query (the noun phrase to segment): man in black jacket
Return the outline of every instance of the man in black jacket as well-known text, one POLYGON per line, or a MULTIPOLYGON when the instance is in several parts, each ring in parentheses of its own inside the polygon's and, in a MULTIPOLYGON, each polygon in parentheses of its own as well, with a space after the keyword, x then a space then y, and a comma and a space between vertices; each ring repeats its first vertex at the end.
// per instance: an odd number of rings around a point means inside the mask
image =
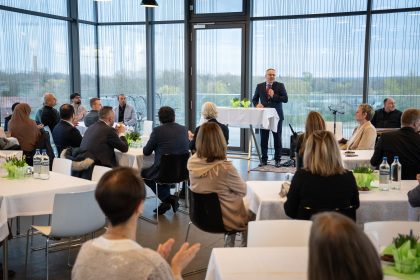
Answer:
POLYGON ((44 107, 42 108, 41 117, 41 123, 45 125, 43 126, 48 126, 51 131, 52 132, 60 120, 60 117, 58 111, 54 108, 53 107, 57 105, 57 100, 54 95, 50 93, 46 93, 45 95, 44 93, 44 107))
POLYGON ((374 116, 371 121, 372 125, 373 125, 377 128, 400 128, 401 126, 401 120, 402 112, 396 109, 395 106, 395 101, 391 98, 385 98, 384 101, 384 108, 383 108, 376 110, 374 116))
POLYGON ((60 108, 60 115, 61 119, 59 123, 57 124, 52 132, 54 142, 58 149, 59 153, 61 153, 61 150, 68 147, 79 147, 82 141, 82 137, 78 129, 74 127, 73 122, 74 122, 75 114, 74 107, 69 104, 63 104, 60 108))
POLYGON ((402 174, 401 176, 403 180, 413 180, 416 178, 416 174, 420 173, 420 134, 418 133, 420 128, 420 110, 412 108, 413 109, 406 109, 403 113, 401 119, 402 128, 400 130, 393 132, 383 133, 379 139, 375 147, 375 150, 370 162, 374 166, 378 166, 381 164, 383 157, 387 157, 388 164, 392 164, 395 156, 399 156, 399 160, 402 166, 402 174))
POLYGON ((128 151, 128 144, 124 135, 125 129, 124 125, 120 124, 116 125, 115 129, 113 128, 115 116, 114 112, 110 106, 104 106, 99 112, 99 120, 88 128, 83 137, 80 147, 87 150, 92 153, 96 160, 96 163, 103 166, 112 167, 117 167, 118 165, 115 154, 114 149, 116 149, 124 153, 128 151))

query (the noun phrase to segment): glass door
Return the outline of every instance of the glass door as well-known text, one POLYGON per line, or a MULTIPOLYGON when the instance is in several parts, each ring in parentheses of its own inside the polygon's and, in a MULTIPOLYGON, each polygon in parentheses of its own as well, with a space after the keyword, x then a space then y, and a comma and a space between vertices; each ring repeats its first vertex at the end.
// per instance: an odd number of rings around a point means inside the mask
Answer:
MULTIPOLYGON (((245 26, 240 24, 198 24, 193 26, 193 65, 192 69, 193 81, 193 114, 195 113, 196 126, 198 126, 201 116, 201 107, 206 102, 213 102, 219 107, 231 107, 231 100, 237 97, 240 101, 244 96, 245 74, 244 66, 245 56, 244 48, 245 26)), ((229 149, 234 150, 244 149, 243 133, 240 128, 229 127, 229 149)))

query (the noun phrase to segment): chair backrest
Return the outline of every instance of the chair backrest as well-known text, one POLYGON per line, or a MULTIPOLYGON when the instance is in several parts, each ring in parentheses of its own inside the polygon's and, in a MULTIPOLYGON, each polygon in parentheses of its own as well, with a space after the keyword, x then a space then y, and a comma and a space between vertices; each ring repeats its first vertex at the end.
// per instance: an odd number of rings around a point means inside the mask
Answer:
POLYGON ((350 218, 355 221, 356 221, 356 208, 353 206, 349 206, 351 207, 340 209, 315 209, 307 207, 299 208, 298 211, 297 215, 297 219, 302 220, 310 220, 313 215, 324 212, 334 212, 342 214, 350 218))
POLYGON ((420 236, 420 222, 416 221, 379 221, 377 222, 370 222, 364 224, 364 230, 367 231, 377 232, 380 246, 385 246, 391 244, 393 239, 399 235, 397 234, 409 234, 412 229, 413 235, 420 236))
POLYGON ((312 221, 292 220, 264 220, 262 221, 253 221, 248 223, 248 238, 247 247, 304 247, 309 246, 309 240, 312 221))
POLYGON ((222 233, 226 232, 223 222, 222 215, 219 199, 217 193, 202 194, 196 193, 187 188, 189 195, 189 202, 190 206, 189 213, 190 219, 193 224, 200 229, 206 232, 215 233, 222 233))
POLYGON ((184 154, 165 154, 161 157, 161 161, 159 169, 159 172, 157 180, 160 183, 173 184, 185 181, 189 179, 189 173, 187 167, 189 156, 189 152, 184 154))
MULTIPOLYGON (((336 130, 335 137, 338 141, 339 140, 343 138, 343 131, 342 122, 336 122, 336 130)), ((326 126, 326 130, 331 132, 334 133, 334 122, 329 122, 327 121, 325 122, 326 126)))
POLYGON ((50 235, 56 237, 72 237, 81 236, 96 231, 105 225, 105 216, 94 197, 94 191, 88 191, 90 192, 74 193, 56 194, 54 200, 50 235))
POLYGON ((143 121, 143 130, 142 134, 143 136, 147 136, 148 137, 152 133, 153 127, 153 121, 152 121, 147 120, 143 121))
POLYGON ((99 182, 99 181, 104 174, 109 171, 113 169, 112 168, 96 165, 95 165, 93 170, 92 177, 91 181, 99 182))
POLYGON ((59 158, 55 158, 53 162, 52 171, 55 172, 71 176, 72 165, 72 161, 68 159, 59 158))

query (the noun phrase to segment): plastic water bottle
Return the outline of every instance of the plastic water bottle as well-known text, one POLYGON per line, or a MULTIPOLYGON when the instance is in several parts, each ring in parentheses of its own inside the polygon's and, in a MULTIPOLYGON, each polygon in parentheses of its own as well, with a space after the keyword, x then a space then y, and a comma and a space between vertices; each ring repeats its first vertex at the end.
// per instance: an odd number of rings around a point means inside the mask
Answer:
POLYGON ((385 157, 383 157, 383 161, 379 168, 379 190, 386 191, 390 190, 389 189, 390 173, 390 167, 388 163, 387 162, 387 158, 385 157))
POLYGON ((42 152, 41 163, 41 168, 40 179, 47 180, 49 179, 49 158, 47 154, 45 149, 44 148, 42 152))
POLYGON ((41 157, 40 150, 38 149, 36 149, 36 152, 33 158, 33 167, 34 177, 35 179, 39 179, 40 177, 41 161, 41 157))
POLYGON ((391 166, 391 189, 400 190, 401 188, 401 169, 402 167, 400 163, 399 162, 399 158, 400 157, 396 156, 394 157, 394 161, 391 166))

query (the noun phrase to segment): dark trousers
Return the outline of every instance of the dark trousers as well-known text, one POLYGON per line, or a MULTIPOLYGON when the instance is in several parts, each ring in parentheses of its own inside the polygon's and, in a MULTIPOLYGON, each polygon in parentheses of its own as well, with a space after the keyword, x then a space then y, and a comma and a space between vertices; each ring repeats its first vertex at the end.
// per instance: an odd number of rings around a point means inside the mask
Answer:
MULTIPOLYGON (((170 195, 170 191, 171 185, 163 184, 159 184, 158 187, 158 197, 162 202, 170 195)), ((144 179, 145 184, 150 188, 151 188, 154 193, 156 194, 156 183, 150 180, 144 179)))
MULTIPOLYGON (((274 158, 276 161, 280 161, 282 153, 282 120, 278 121, 277 133, 272 132, 274 141, 274 145, 275 153, 274 158)), ((267 162, 268 158, 268 146, 269 136, 270 130, 260 129, 261 143, 262 162, 267 162)))

